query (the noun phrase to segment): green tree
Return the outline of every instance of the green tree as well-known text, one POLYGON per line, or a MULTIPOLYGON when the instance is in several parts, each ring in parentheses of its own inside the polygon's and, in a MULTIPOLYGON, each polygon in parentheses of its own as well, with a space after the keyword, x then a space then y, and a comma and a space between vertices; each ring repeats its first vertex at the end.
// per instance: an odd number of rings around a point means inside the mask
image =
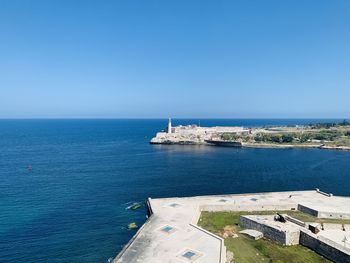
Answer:
POLYGON ((272 136, 271 134, 270 140, 273 142, 277 143, 281 143, 282 141, 282 136, 279 134, 273 134, 272 136))
POLYGON ((282 142, 286 143, 290 143, 293 142, 294 138, 292 134, 283 134, 282 137, 282 142))
POLYGON ((303 143, 304 143, 310 140, 311 138, 310 134, 308 133, 302 133, 299 138, 300 142, 303 143))
POLYGON ((239 136, 235 133, 224 133, 221 135, 221 139, 224 140, 235 140, 239 139, 239 136))

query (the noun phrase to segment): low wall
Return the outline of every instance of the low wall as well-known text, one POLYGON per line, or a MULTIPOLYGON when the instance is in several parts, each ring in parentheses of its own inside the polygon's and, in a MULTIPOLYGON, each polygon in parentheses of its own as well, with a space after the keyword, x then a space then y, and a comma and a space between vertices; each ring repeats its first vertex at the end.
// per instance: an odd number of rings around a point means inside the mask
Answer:
POLYGON ((253 229, 262 232, 265 238, 266 237, 283 245, 290 245, 289 242, 290 242, 289 238, 286 237, 286 232, 277 229, 267 225, 259 223, 245 216, 241 216, 240 219, 240 225, 242 228, 253 229))
POLYGON ((305 222, 302 221, 287 215, 283 215, 287 221, 291 222, 302 227, 305 227, 306 226, 305 222))
POLYGON ((247 205, 227 204, 227 203, 223 205, 204 205, 200 206, 200 210, 204 211, 213 212, 218 212, 249 211, 279 211, 296 210, 297 208, 298 207, 294 204, 278 205, 247 205))
POLYGON ((298 204, 298 205, 297 209, 302 212, 320 218, 325 218, 344 219, 350 219, 350 213, 341 213, 332 211, 332 212, 323 211, 319 211, 302 204, 298 204))
POLYGON ((347 249, 339 244, 335 242, 321 236, 317 236, 305 230, 300 230, 300 244, 307 247, 311 249, 334 262, 339 263, 350 263, 350 249, 347 249))
POLYGON ((313 216, 318 217, 318 211, 313 209, 301 204, 298 204, 297 209, 298 210, 302 212, 313 216))
POLYGON ((316 188, 316 192, 329 197, 332 197, 334 195, 332 193, 328 193, 321 191, 319 190, 321 189, 316 188))

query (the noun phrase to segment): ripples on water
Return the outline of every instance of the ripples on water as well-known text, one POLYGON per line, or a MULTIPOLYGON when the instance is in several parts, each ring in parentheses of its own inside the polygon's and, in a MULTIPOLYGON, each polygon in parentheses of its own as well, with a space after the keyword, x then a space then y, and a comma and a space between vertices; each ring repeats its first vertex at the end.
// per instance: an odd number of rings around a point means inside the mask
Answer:
MULTIPOLYGON (((314 189, 318 187, 326 191, 341 195, 350 195, 350 152, 331 151, 312 149, 305 150, 299 149, 241 149, 198 146, 150 146, 148 142, 155 132, 165 127, 166 120, 2 120, 0 127, 0 262, 17 262, 24 261, 29 263, 46 262, 106 262, 108 258, 116 255, 135 232, 126 230, 126 225, 134 220, 139 225, 145 221, 146 212, 145 207, 135 210, 126 209, 131 203, 143 201, 148 197, 163 197, 271 191, 314 189)), ((251 126, 273 124, 299 124, 308 123, 314 120, 201 120, 202 125, 240 125, 251 126)), ((197 122, 196 120, 181 120, 182 124, 197 122)))

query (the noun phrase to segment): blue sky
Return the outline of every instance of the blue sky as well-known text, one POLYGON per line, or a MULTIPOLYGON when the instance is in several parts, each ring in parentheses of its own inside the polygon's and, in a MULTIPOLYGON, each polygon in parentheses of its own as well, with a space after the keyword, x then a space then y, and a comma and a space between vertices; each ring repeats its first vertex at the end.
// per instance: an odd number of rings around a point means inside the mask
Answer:
POLYGON ((212 1, 201 0, 153 1, 116 0, 112 1, 67 0, 35 1, 0 0, 0 118, 138 118, 167 117, 234 118, 320 118, 350 118, 350 1, 301 0, 297 1, 212 1))

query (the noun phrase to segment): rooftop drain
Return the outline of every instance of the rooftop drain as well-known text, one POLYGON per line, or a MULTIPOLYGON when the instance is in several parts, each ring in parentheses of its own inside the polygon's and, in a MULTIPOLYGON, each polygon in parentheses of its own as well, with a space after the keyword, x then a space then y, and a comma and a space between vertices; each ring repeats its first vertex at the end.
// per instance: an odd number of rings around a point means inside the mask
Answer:
POLYGON ((254 201, 258 201, 258 199, 256 198, 252 198, 249 200, 254 201))
POLYGON ((189 251, 188 251, 181 256, 185 257, 186 259, 190 259, 190 260, 194 258, 196 255, 196 253, 189 251))
POLYGON ((173 227, 168 225, 163 227, 159 230, 162 232, 166 234, 171 234, 175 232, 177 230, 173 227))
POLYGON ((168 206, 175 208, 180 206, 180 205, 176 203, 173 203, 168 206))
POLYGON ((224 199, 220 199, 219 202, 227 202, 229 200, 224 199))
POLYGON ((180 257, 183 259, 187 260, 189 262, 193 262, 198 259, 198 258, 202 256, 202 254, 198 252, 192 251, 194 250, 187 249, 187 251, 186 249, 183 253, 182 252, 180 257))

